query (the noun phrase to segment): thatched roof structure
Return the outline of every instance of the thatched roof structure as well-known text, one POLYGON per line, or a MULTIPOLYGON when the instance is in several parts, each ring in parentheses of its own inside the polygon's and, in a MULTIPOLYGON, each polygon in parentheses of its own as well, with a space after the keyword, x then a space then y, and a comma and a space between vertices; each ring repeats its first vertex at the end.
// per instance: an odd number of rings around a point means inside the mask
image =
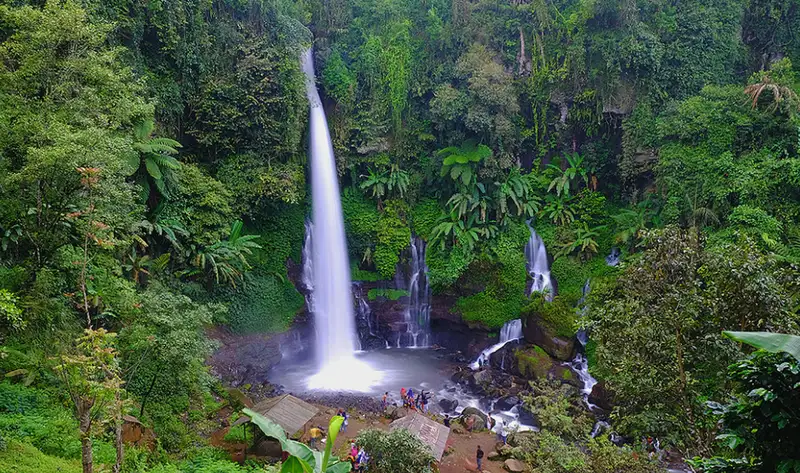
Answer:
MULTIPOLYGON (((287 394, 276 398, 268 399, 258 403, 252 407, 252 410, 275 422, 283 428, 287 435, 291 436, 304 428, 305 424, 315 416, 319 411, 316 407, 298 398, 287 394)), ((244 416, 233 423, 233 427, 249 422, 249 417, 244 416)))
POLYGON ((430 447, 436 461, 440 461, 443 455, 450 432, 450 428, 436 422, 417 412, 412 412, 404 417, 393 421, 390 425, 390 430, 403 429, 407 430, 416 436, 424 443, 430 447))

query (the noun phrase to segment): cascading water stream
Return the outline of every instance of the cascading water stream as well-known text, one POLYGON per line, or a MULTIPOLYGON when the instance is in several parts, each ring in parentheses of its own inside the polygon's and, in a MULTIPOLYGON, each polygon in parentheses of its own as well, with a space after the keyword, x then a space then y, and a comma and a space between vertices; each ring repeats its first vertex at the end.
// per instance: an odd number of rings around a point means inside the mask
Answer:
POLYGON ((528 226, 531 236, 525 248, 525 255, 527 263, 527 269, 532 280, 532 284, 528 295, 530 296, 535 292, 545 292, 547 301, 553 300, 554 293, 546 247, 541 237, 535 231, 529 222, 528 226))
POLYGON ((305 230, 304 245, 302 251, 302 261, 303 265, 302 282, 306 292, 305 300, 307 309, 310 314, 314 314, 314 302, 313 298, 314 282, 313 266, 312 245, 313 223, 308 218, 305 223, 305 230))
MULTIPOLYGON (((585 354, 585 349, 588 342, 588 336, 585 329, 581 329, 577 332, 576 337, 580 345, 574 358, 568 364, 578 376, 582 384, 581 393, 589 409, 592 410, 597 406, 589 402, 588 398, 597 382, 595 378, 590 375, 588 368, 588 361, 585 354)), ((583 317, 587 309, 585 303, 586 298, 590 290, 590 281, 587 280, 582 291, 582 296, 578 303, 580 309, 581 317, 583 317)))
POLYGON ((397 347, 424 348, 430 346, 430 290, 428 282, 428 268, 426 264, 426 243, 420 237, 412 236, 410 244, 410 258, 409 279, 407 287, 409 298, 404 317, 406 332, 398 335, 397 347))
POLYGON ((507 344, 513 341, 521 339, 523 335, 522 328, 522 323, 521 319, 515 319, 505 323, 501 329, 499 342, 484 350, 474 362, 470 366, 471 369, 476 370, 488 362, 491 355, 502 348, 507 344))
POLYGON ((355 352, 358 346, 353 309, 353 299, 340 196, 333 150, 324 110, 316 87, 312 52, 309 48, 304 54, 302 64, 306 79, 307 94, 310 106, 310 141, 313 223, 311 234, 311 264, 313 276, 313 301, 316 335, 316 353, 319 369, 318 373, 309 379, 309 389, 347 390, 367 390, 378 378, 379 374, 355 358, 355 352), (358 379, 358 384, 353 382, 354 377, 358 379))

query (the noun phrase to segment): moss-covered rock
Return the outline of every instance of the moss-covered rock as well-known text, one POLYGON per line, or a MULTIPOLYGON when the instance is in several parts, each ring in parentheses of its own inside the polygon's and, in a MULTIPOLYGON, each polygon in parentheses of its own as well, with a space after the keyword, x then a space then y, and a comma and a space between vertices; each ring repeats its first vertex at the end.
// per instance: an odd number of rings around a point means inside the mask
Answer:
POLYGON ((575 326, 577 318, 576 310, 557 297, 550 303, 539 300, 533 302, 523 310, 523 331, 526 342, 539 346, 552 357, 565 362, 573 357, 575 345, 575 326))
POLYGON ((539 346, 534 345, 520 348, 515 352, 515 356, 520 374, 525 377, 531 379, 540 379, 545 378, 553 367, 553 361, 546 351, 539 346))

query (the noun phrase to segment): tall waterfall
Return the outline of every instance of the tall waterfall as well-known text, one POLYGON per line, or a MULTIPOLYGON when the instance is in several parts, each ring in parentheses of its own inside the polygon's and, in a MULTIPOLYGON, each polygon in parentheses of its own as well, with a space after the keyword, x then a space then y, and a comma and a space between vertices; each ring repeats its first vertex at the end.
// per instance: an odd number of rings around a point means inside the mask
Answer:
MULTIPOLYGON (((311 165, 313 224, 311 233, 313 278, 313 300, 316 334, 316 354, 320 371, 308 381, 311 389, 330 389, 335 390, 354 389, 352 381, 353 373, 370 369, 366 366, 359 366, 354 354, 358 345, 354 320, 353 301, 341 203, 334 155, 326 118, 316 86, 312 52, 309 48, 303 56, 302 65, 306 78, 307 95, 310 105, 310 158, 311 165)), ((364 373, 364 381, 369 381, 369 373, 364 373)))
POLYGON ((535 292, 546 292, 546 298, 549 302, 554 297, 554 289, 551 278, 547 253, 546 248, 542 239, 535 231, 532 226, 528 224, 531 236, 525 248, 525 255, 527 263, 527 269, 532 279, 532 283, 529 295, 535 292))
POLYGON ((424 348, 430 346, 430 289, 428 283, 428 268, 426 264, 426 244, 421 238, 412 236, 410 244, 410 268, 408 285, 409 299, 405 314, 406 333, 398 335, 398 347, 424 348))
POLYGON ((491 346, 483 351, 476 360, 469 366, 473 369, 478 369, 484 364, 488 363, 491 355, 502 348, 509 342, 521 339, 523 337, 522 324, 521 319, 515 319, 505 323, 502 328, 500 334, 500 339, 498 343, 491 346))

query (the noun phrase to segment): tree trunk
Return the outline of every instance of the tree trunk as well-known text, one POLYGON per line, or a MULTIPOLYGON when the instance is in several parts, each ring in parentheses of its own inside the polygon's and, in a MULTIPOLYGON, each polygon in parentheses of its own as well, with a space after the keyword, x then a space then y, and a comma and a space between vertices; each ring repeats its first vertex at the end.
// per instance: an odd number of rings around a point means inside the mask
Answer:
POLYGON ((124 459, 124 447, 122 439, 123 422, 122 415, 122 408, 119 390, 115 394, 115 406, 116 410, 115 417, 115 435, 116 457, 115 465, 112 469, 113 473, 120 473, 122 464, 124 459))
POLYGON ((91 415, 91 403, 87 401, 80 401, 78 406, 79 416, 79 425, 81 445, 82 463, 82 467, 83 473, 93 473, 93 454, 92 449, 91 426, 92 422, 91 415))

